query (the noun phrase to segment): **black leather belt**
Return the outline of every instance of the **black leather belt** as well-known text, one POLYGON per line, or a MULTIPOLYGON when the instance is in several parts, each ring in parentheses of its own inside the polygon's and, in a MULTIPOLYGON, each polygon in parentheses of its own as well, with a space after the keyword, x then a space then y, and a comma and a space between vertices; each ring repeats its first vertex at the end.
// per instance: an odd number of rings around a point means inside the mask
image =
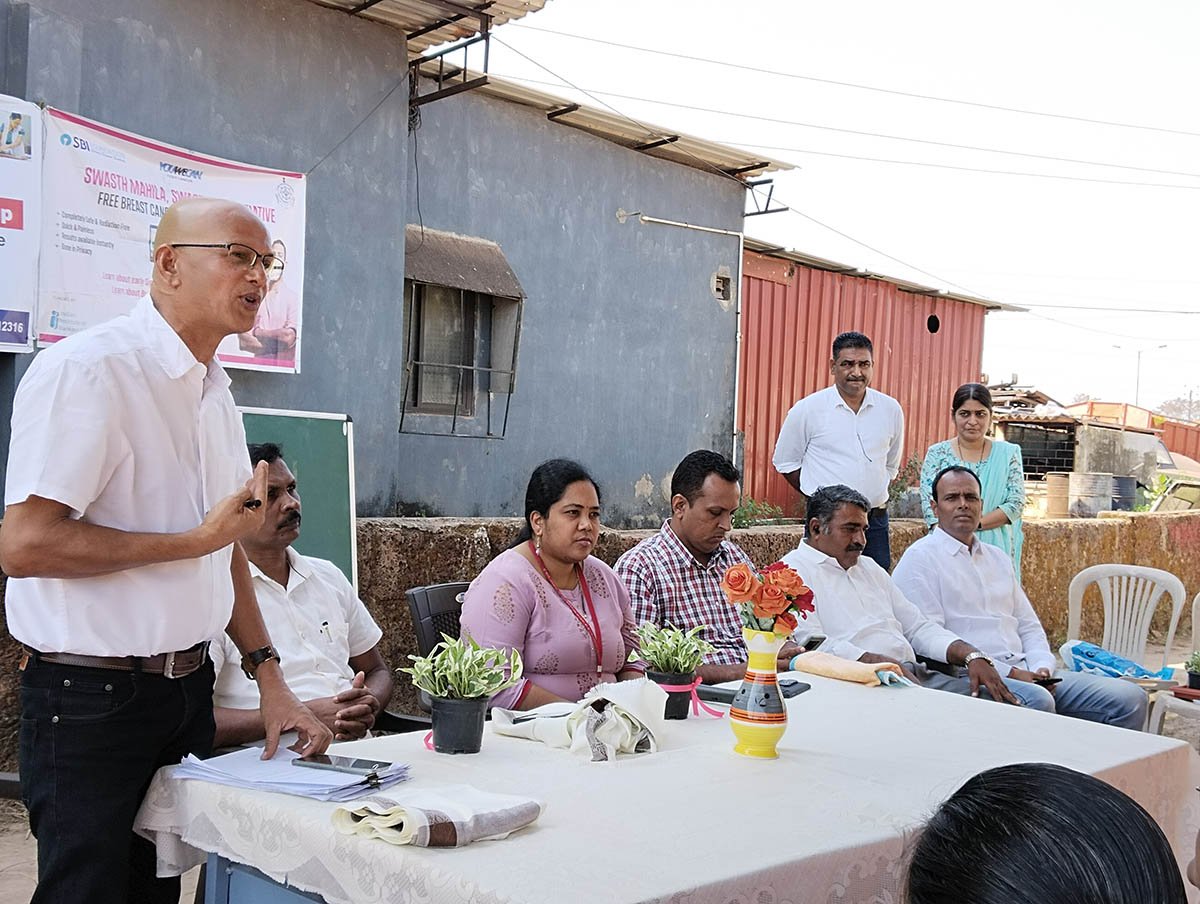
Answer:
POLYGON ((168 678, 179 678, 193 673, 203 665, 207 657, 209 642, 203 641, 186 650, 159 654, 147 657, 127 656, 92 656, 83 654, 43 652, 26 647, 28 654, 37 660, 56 664, 80 667, 133 672, 137 671, 154 674, 160 674, 168 678))
POLYGON ((868 518, 877 518, 886 514, 886 507, 871 508, 868 513, 868 518))

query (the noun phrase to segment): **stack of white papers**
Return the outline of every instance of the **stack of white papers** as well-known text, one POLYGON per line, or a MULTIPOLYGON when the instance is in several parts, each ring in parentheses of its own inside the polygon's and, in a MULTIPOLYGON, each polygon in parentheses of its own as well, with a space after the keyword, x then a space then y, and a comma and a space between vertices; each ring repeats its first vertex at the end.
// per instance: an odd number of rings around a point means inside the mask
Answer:
POLYGON ((364 775, 293 765, 298 754, 282 746, 271 760, 261 760, 262 747, 251 747, 201 761, 193 755, 188 755, 174 771, 174 777, 182 779, 196 779, 253 790, 274 791, 326 801, 348 801, 394 785, 410 778, 408 764, 394 763, 374 774, 374 782, 364 775))

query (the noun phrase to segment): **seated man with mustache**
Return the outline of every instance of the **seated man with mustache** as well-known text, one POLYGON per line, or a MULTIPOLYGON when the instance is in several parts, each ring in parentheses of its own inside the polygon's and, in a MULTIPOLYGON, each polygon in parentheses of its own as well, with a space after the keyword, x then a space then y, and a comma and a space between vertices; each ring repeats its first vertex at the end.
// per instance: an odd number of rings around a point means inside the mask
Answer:
POLYGON ((996 671, 991 657, 931 620, 899 590, 886 570, 862 554, 866 543, 869 503, 860 493, 842 484, 819 488, 809 499, 807 534, 798 547, 781 560, 798 572, 813 593, 816 612, 827 638, 818 649, 846 659, 870 663, 899 663, 905 676, 919 685, 1021 705, 996 671), (917 655, 963 668, 961 673, 953 676, 934 671, 916 662, 917 655))
MULTIPOLYGON (((303 556, 289 547, 300 535, 301 503, 295 479, 274 442, 248 445, 252 464, 269 463, 265 521, 261 528, 243 538, 258 603, 280 658, 285 678, 296 694, 340 741, 364 737, 391 697, 394 680, 377 646, 382 633, 340 569, 327 560, 303 556)), ((265 735, 258 711, 258 686, 244 676, 236 650, 224 637, 213 642, 210 651, 216 675, 214 691, 215 744, 217 748, 256 742, 265 735)))
POLYGON ((976 532, 983 514, 982 487, 978 476, 967 467, 952 464, 936 473, 931 486, 932 509, 939 526, 909 547, 894 570, 894 580, 904 595, 919 607, 930 621, 979 645, 994 658, 1008 688, 1027 706, 1040 710, 1141 731, 1145 721, 1149 696, 1134 684, 1107 676, 1055 670, 1056 660, 1039 619, 1018 580, 1009 551, 981 542, 976 532))

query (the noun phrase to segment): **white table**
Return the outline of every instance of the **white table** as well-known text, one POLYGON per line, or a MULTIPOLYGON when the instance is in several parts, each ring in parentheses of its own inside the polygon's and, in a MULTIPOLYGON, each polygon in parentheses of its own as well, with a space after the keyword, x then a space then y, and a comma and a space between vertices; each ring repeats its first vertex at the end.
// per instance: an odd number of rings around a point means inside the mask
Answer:
POLYGON ((602 765, 532 742, 486 734, 478 756, 445 756, 426 751, 419 733, 341 744, 337 751, 412 763, 412 786, 463 782, 488 790, 534 796, 549 804, 539 823, 506 839, 454 850, 398 847, 334 833, 329 817, 336 805, 171 778, 169 767, 157 775, 137 821, 157 842, 162 873, 182 872, 211 851, 336 904, 374 902, 621 904, 625 902, 686 902, 692 904, 889 901, 895 896, 906 835, 971 775, 998 764, 1029 761, 1054 762, 1099 776, 1132 796, 1156 818, 1186 866, 1200 819, 1200 759, 1184 742, 924 689, 870 688, 802 675, 814 688, 789 702, 789 726, 774 762, 736 756, 727 720, 702 716, 670 724, 660 753, 602 765))

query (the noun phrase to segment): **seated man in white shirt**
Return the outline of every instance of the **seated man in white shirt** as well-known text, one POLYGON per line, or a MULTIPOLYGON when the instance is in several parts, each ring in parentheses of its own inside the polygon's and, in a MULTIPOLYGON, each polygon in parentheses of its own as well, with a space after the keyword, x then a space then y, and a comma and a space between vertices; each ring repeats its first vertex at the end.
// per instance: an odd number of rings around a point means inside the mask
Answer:
MULTIPOLYGON (((251 461, 269 463, 265 521, 259 531, 242 538, 259 606, 279 656, 285 678, 295 693, 340 741, 363 737, 392 697, 393 678, 377 646, 382 634, 342 571, 328 560, 306 557, 289 548, 300 533, 301 504, 296 482, 276 443, 250 444, 251 461)), ((240 667, 240 655, 225 636, 211 643, 210 655, 214 663, 215 748, 254 743, 265 733, 258 709, 257 683, 247 680, 240 667)))
POLYGON ((989 656, 943 627, 929 620, 897 587, 885 569, 863 554, 870 505, 863 495, 844 485, 820 487, 809 499, 807 535, 795 550, 785 555, 781 561, 795 569, 814 594, 815 611, 827 638, 818 649, 849 660, 871 663, 891 662, 900 664, 906 677, 922 686, 1019 704, 995 669, 989 656), (964 668, 961 676, 951 677, 916 662, 918 655, 964 668))
POLYGON ((981 487, 975 474, 963 466, 950 466, 937 473, 932 486, 932 506, 939 523, 930 534, 914 543, 904 554, 894 572, 895 582, 902 592, 920 608, 931 621, 976 644, 995 660, 1008 688, 1025 704, 1044 711, 1140 730, 1146 719, 1148 696, 1139 686, 1118 679, 1079 672, 1055 671, 1056 660, 1036 613, 1016 578, 1010 557, 997 547, 982 543, 975 535, 982 513, 981 487), (1056 682, 1039 687, 1038 680, 1058 678, 1056 682))

